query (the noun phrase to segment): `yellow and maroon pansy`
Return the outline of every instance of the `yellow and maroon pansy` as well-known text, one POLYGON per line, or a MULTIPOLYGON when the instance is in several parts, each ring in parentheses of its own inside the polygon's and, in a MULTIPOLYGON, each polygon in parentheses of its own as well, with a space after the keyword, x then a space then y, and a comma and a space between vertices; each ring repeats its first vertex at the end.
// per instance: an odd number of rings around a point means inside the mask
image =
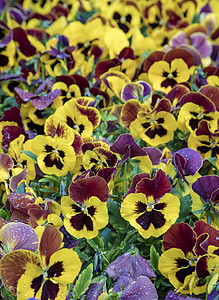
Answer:
POLYGON ((144 103, 142 104, 139 100, 135 99, 130 99, 132 100, 128 100, 122 107, 121 114, 121 121, 124 126, 128 129, 129 129, 132 122, 135 121, 138 115, 138 113, 143 112, 149 113, 151 111, 151 107, 148 104, 144 103))
POLYGON ((102 177, 97 176, 90 177, 79 179, 71 183, 69 190, 69 196, 63 196, 61 200, 62 212, 64 216, 64 225, 67 231, 76 238, 80 238, 84 237, 88 239, 93 238, 98 235, 98 230, 103 228, 107 225, 108 221, 108 214, 106 202, 108 198, 108 194, 109 190, 106 182, 102 177))
POLYGON ((116 154, 112 152, 107 144, 102 142, 103 143, 84 143, 82 147, 83 154, 82 161, 82 165, 85 171, 86 170, 90 169, 92 171, 96 174, 101 170, 107 168, 112 168, 116 166, 117 162, 117 158, 116 154))
POLYGON ((138 139, 142 139, 152 146, 156 146, 170 141, 173 138, 174 132, 177 128, 177 123, 175 117, 170 113, 171 109, 171 105, 169 100, 164 98, 160 101, 155 109, 151 111, 149 106, 146 103, 142 104, 137 100, 130 100, 126 102, 121 112, 121 119, 124 126, 128 128, 133 137, 138 139))
POLYGON ((191 92, 187 94, 186 94, 182 97, 180 102, 181 108, 179 112, 178 119, 178 125, 180 130, 185 131, 189 131, 194 134, 197 129, 198 128, 201 121, 204 120, 208 122, 210 126, 214 128, 217 127, 217 121, 219 116, 214 103, 213 101, 202 93, 198 92, 191 92))
POLYGON ((62 242, 61 235, 57 229, 51 225, 47 225, 42 235, 39 248, 39 255, 36 254, 28 250, 16 250, 5 255, 2 259, 0 265, 1 278, 4 283, 6 288, 11 291, 13 295, 17 295, 18 300, 34 297, 41 299, 58 299, 60 300, 66 297, 67 291, 67 284, 73 282, 80 270, 82 264, 76 252, 70 249, 63 249, 59 250, 62 242))
POLYGON ((139 233, 145 238, 148 238, 152 236, 158 237, 164 233, 178 219, 180 203, 178 197, 171 194, 171 185, 169 179, 162 170, 159 170, 153 178, 147 173, 138 174, 133 179, 132 184, 122 203, 120 212, 123 218, 127 220, 134 228, 138 229, 139 233))
POLYGON ((98 110, 96 108, 88 106, 84 106, 79 104, 76 99, 71 99, 71 100, 67 102, 61 107, 57 109, 54 115, 54 118, 65 123, 80 134, 82 138, 86 137, 90 137, 94 129, 99 125, 100 121, 100 114, 98 110))
POLYGON ((163 275, 168 278, 175 288, 181 293, 200 294, 206 291, 206 282, 205 277, 209 275, 208 268, 204 262, 205 258, 209 259, 209 264, 214 265, 216 259, 211 260, 213 254, 208 254, 208 250, 212 244, 215 248, 219 248, 218 235, 218 231, 208 224, 202 221, 197 221, 193 229, 188 224, 184 223, 175 224, 171 226, 164 235, 164 242, 163 240, 164 251, 159 260, 158 268, 163 275), (198 267, 198 261, 201 260, 198 267))
POLYGON ((59 81, 58 81, 53 85, 52 90, 57 89, 61 90, 61 94, 59 97, 62 99, 63 103, 73 98, 77 98, 81 96, 81 92, 79 87, 75 82, 75 81, 72 77, 64 75, 59 77, 63 79, 59 81))
POLYGON ((158 91, 163 91, 161 92, 167 93, 178 83, 180 83, 188 80, 190 76, 190 74, 188 66, 186 62, 181 58, 176 58, 170 62, 163 60, 153 63, 148 72, 148 77, 154 89, 158 91))
POLYGON ((120 2, 116 1, 111 5, 110 5, 106 12, 107 12, 107 18, 111 19, 113 21, 111 21, 113 26, 117 25, 119 29, 123 31, 127 36, 129 38, 132 36, 134 28, 139 26, 140 24, 140 19, 141 17, 139 8, 137 3, 133 1, 126 1, 120 2))
POLYGON ((55 174, 58 176, 62 176, 66 175, 69 170, 69 168, 73 168, 75 164, 76 160, 75 152, 72 146, 66 143, 63 143, 62 139, 56 139, 49 136, 38 136, 33 139, 31 148, 33 153, 37 155, 37 162, 41 171, 47 174, 55 174))
POLYGON ((121 98, 121 92, 123 88, 126 84, 130 82, 130 79, 123 73, 119 71, 109 71, 100 76, 100 78, 101 82, 109 89, 119 98, 121 98))
POLYGON ((81 155, 82 153, 82 149, 81 149, 83 142, 81 137, 79 133, 70 127, 65 123, 56 119, 55 115, 51 115, 47 120, 44 126, 44 130, 46 134, 47 135, 64 142, 70 145, 74 148, 76 156, 81 155))
POLYGON ((209 123, 206 121, 201 121, 198 128, 195 133, 195 135, 190 135, 188 139, 188 147, 192 148, 200 153, 203 159, 207 159, 211 157, 216 157, 216 163, 217 169, 219 166, 219 136, 217 131, 213 132, 209 129, 209 123))

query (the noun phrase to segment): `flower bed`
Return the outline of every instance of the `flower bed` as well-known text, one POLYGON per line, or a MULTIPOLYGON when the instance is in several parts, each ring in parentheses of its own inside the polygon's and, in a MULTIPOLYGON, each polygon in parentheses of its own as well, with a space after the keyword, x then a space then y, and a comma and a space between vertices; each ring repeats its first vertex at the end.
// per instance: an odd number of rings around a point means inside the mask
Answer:
POLYGON ((210 300, 219 298, 218 276, 219 272, 219 208, 219 54, 218 1, 179 0, 175 1, 132 1, 121 0, 109 1, 87 0, 47 1, 39 0, 7 1, 1 0, 0 5, 0 96, 0 201, 0 255, 1 299, 75 299, 102 300, 111 299, 134 300, 205 299, 210 300))

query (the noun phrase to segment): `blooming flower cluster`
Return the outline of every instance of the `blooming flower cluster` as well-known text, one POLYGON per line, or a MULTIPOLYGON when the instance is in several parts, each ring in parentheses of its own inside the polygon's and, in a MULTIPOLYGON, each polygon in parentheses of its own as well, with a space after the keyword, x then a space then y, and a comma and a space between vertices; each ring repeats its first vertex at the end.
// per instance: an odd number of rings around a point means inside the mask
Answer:
POLYGON ((118 299, 140 299, 144 300, 161 299, 212 299, 219 293, 219 233, 219 53, 218 2, 214 0, 156 0, 146 1, 124 0, 104 1, 93 0, 41 1, 28 0, 10 1, 0 0, 0 243, 0 294, 3 299, 87 299, 95 300, 118 299))

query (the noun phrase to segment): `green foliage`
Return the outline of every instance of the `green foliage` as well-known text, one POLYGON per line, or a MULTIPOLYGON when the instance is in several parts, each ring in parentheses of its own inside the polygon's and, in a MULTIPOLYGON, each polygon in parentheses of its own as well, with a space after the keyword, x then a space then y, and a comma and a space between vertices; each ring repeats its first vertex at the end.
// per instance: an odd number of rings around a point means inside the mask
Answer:
POLYGON ((158 266, 159 256, 160 258, 159 254, 156 249, 154 245, 151 245, 150 250, 150 262, 152 267, 155 271, 158 270, 158 266))
POLYGON ((114 229, 121 233, 126 233, 129 227, 129 223, 122 218, 119 211, 120 205, 116 202, 111 199, 108 199, 107 204, 109 216, 109 221, 111 225, 112 225, 114 229))
POLYGON ((73 300, 80 299, 80 295, 81 296, 85 293, 89 286, 91 282, 91 280, 93 276, 93 265, 92 263, 88 265, 87 268, 82 271, 78 278, 74 287, 72 291, 73 293, 73 300))
POLYGON ((32 159, 36 164, 37 162, 37 155, 30 151, 26 151, 22 150, 20 151, 22 152, 32 159))
POLYGON ((179 216, 177 220, 177 223, 183 222, 188 219, 191 211, 192 202, 191 195, 189 195, 189 194, 185 196, 180 198, 180 211, 179 216))

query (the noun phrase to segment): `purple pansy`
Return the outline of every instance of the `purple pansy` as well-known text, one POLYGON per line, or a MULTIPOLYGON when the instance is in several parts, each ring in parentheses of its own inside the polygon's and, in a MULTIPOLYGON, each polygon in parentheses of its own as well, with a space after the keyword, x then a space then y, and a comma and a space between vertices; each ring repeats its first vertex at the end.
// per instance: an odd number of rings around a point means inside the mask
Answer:
POLYGON ((196 151, 192 149, 188 148, 184 148, 177 151, 175 153, 173 157, 173 161, 179 175, 188 185, 187 179, 186 181, 185 176, 192 175, 193 175, 202 167, 203 161, 203 160, 200 154, 196 151))
POLYGON ((127 83, 123 88, 121 92, 121 96, 122 100, 127 101, 131 99, 139 99, 139 97, 144 98, 150 95, 151 91, 151 87, 147 82, 143 81, 139 81, 135 83, 127 83))

